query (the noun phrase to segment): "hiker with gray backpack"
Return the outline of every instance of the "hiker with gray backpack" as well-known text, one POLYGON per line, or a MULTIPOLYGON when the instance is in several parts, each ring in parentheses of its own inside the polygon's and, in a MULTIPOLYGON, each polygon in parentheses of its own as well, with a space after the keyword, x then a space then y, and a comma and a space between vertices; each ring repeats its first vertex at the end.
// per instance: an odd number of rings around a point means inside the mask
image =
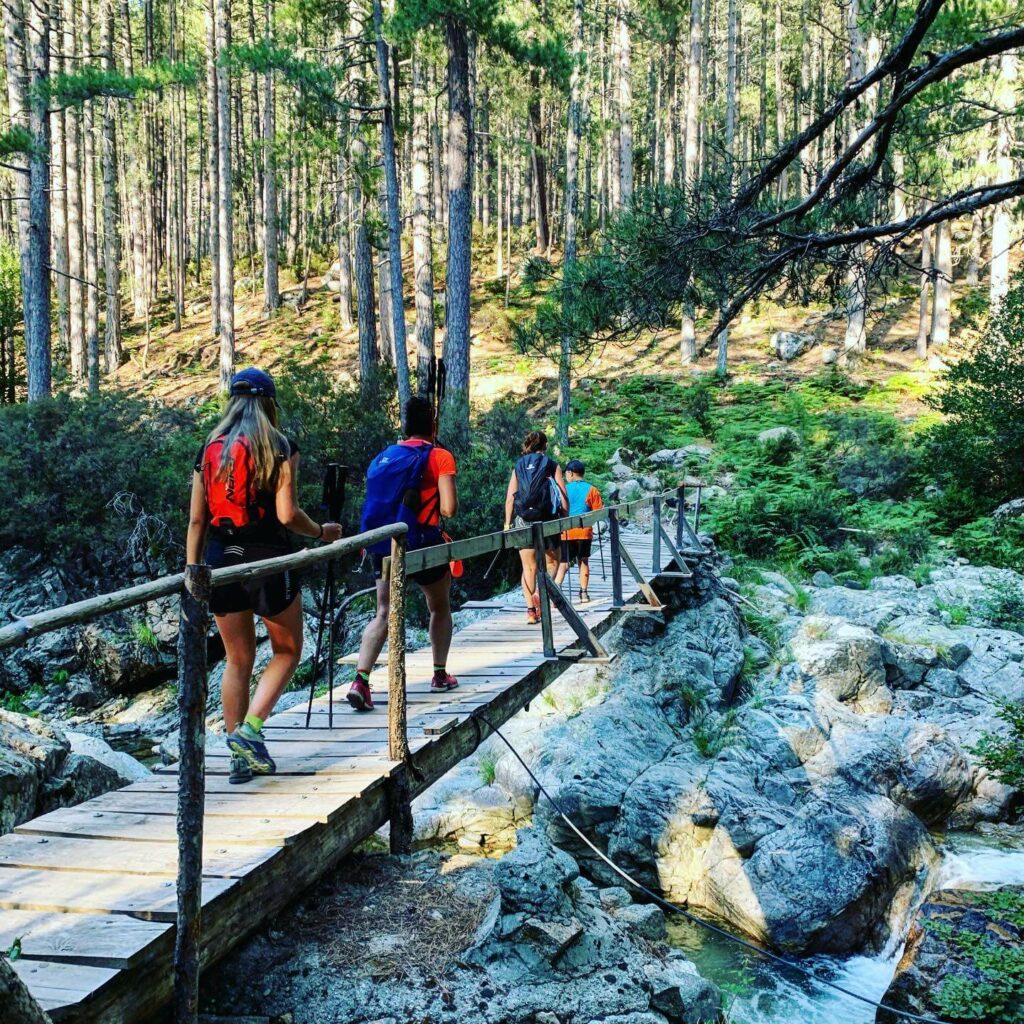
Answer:
MULTIPOLYGON (((515 464, 507 489, 505 511, 505 531, 559 518, 568 511, 568 500, 561 467, 547 455, 547 437, 542 431, 532 431, 524 438, 522 454, 515 464)), ((537 563, 533 546, 519 549, 522 566, 521 584, 527 607, 527 623, 540 624, 540 597, 537 587, 537 563)), ((544 540, 548 573, 553 576, 557 573, 560 559, 561 539, 558 535, 544 540)))

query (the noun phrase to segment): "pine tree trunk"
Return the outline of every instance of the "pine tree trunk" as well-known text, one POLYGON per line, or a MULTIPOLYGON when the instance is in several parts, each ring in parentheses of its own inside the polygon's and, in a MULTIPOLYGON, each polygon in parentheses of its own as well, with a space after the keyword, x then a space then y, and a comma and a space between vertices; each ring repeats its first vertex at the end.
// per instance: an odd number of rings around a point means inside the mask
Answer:
POLYGON ((51 393, 51 324, 49 126, 46 89, 49 77, 50 39, 48 11, 41 2, 26 3, 27 12, 29 131, 34 145, 29 160, 29 228, 27 272, 23 273, 26 357, 28 396, 30 402, 48 397, 51 393))
MULTIPOLYGON (((83 195, 81 149, 80 143, 81 110, 70 106, 65 113, 67 232, 69 288, 68 305, 71 379, 78 385, 87 381, 88 370, 86 341, 83 248, 83 195)), ((75 0, 64 0, 62 30, 65 59, 77 63, 78 18, 75 0)))
MULTIPOLYGON (((95 133, 95 120, 94 101, 89 101, 83 107, 83 227, 85 292, 86 342, 89 392, 96 393, 99 388, 99 289, 96 188, 95 133)), ((92 53, 91 28, 91 0, 83 0, 83 20, 82 45, 92 53)))
POLYGON ((465 448, 469 437, 471 219, 471 193, 470 170, 472 155, 472 116, 469 94, 469 49, 466 25, 452 16, 447 16, 444 23, 448 57, 448 103, 449 111, 447 165, 448 191, 448 241, 446 287, 446 333, 444 347, 448 389, 444 412, 446 441, 458 448, 465 448))
POLYGON ((940 222, 936 227, 935 252, 935 281, 932 320, 931 341, 932 347, 942 347, 947 345, 950 339, 952 279, 953 272, 951 230, 948 222, 940 222))
POLYGON ((549 209, 547 186, 547 164, 545 159, 539 72, 534 68, 530 74, 530 86, 531 90, 528 111, 530 126, 533 208, 536 238, 536 251, 541 254, 546 252, 550 244, 549 209))
MULTIPOLYGON (((25 34, 24 12, 21 0, 9 0, 0 6, 3 21, 8 107, 11 126, 29 130, 29 113, 26 103, 28 55, 25 34)), ((16 216, 20 274, 25 324, 30 320, 33 295, 28 285, 31 210, 28 193, 28 157, 20 153, 12 153, 9 158, 11 165, 17 169, 16 197, 14 203, 16 216)), ((13 381, 14 371, 12 362, 10 373, 13 381)))
POLYGON ((634 182, 633 159, 631 66, 631 43, 628 19, 628 0, 618 0, 617 20, 618 102, 619 129, 619 204, 626 208, 632 203, 634 182))
POLYGON ((922 232, 922 264, 920 278, 919 303, 919 317, 918 332, 916 342, 917 355, 919 359, 926 359, 928 355, 928 347, 930 319, 928 314, 929 304, 929 289, 932 273, 931 230, 926 227, 922 232))
MULTIPOLYGON (((367 401, 376 400, 377 368, 379 357, 376 322, 374 273, 372 249, 367 226, 368 198, 358 185, 354 191, 354 198, 357 215, 355 250, 355 279, 357 294, 357 311, 360 363, 360 388, 363 399, 367 401)), ((355 181, 358 182, 367 162, 367 147, 361 131, 357 129, 352 135, 351 150, 353 166, 356 170, 355 181)))
MULTIPOLYGON (((583 53, 583 0, 573 0, 572 53, 573 62, 567 122, 566 162, 565 227, 563 278, 565 289, 564 303, 569 307, 570 321, 575 287, 574 277, 577 260, 578 177, 580 140, 582 128, 581 105, 581 84, 583 53)), ((558 442, 568 444, 571 418, 571 378, 573 349, 571 336, 564 334, 560 341, 558 418, 558 442)))
MULTIPOLYGON (((69 357, 69 294, 67 228, 66 150, 64 124, 65 120, 64 110, 58 109, 51 113, 51 135, 52 139, 51 172, 53 191, 52 224, 52 246, 57 304, 58 339, 56 355, 59 362, 64 362, 69 357)), ((63 28, 61 0, 51 0, 51 36, 58 42, 50 62, 52 70, 56 75, 64 72, 63 50, 63 28)))
MULTIPOLYGON (((783 21, 782 0, 777 0, 775 8, 774 43, 774 75, 776 118, 776 131, 775 144, 777 149, 783 145, 786 137, 786 128, 785 109, 783 99, 784 93, 783 70, 783 21)), ((778 193, 780 202, 784 202, 788 194, 788 169, 779 176, 778 193)))
MULTIPOLYGON (((105 357, 106 373, 111 373, 120 365, 122 356, 121 321, 121 257, 122 249, 120 231, 121 214, 117 184, 117 143, 112 99, 106 96, 103 102, 102 154, 103 184, 103 219, 105 298, 105 357)), ((102 54, 103 70, 113 73, 114 33, 115 14, 112 0, 103 0, 101 11, 102 54)))
MULTIPOLYGON (((1011 233, 1011 202, 1004 202, 993 207, 990 277, 990 306, 994 310, 1000 307, 1009 289, 1009 255, 1012 244, 1011 233)), ((1013 177, 1013 158, 1011 154, 1011 121, 1008 114, 998 118, 995 151, 996 181, 1010 181, 1013 177)), ((1012 53, 1004 53, 1000 59, 1000 72, 997 90, 997 106, 1004 111, 1013 110, 1015 101, 1015 85, 1017 78, 1017 56, 1012 53)))
POLYGON ((373 7, 378 83, 378 100, 383 109, 381 139, 384 168, 386 208, 389 249, 389 285, 395 364, 400 407, 404 410, 411 393, 409 375, 401 252, 401 215, 395 144, 395 130, 390 81, 388 48, 383 36, 383 13, 381 0, 374 0, 373 7))
POLYGON ((423 53, 414 42, 412 60, 412 217, 417 347, 417 387, 420 394, 425 396, 431 360, 434 354, 434 331, 432 245, 430 222, 430 175, 424 63, 423 53))
MULTIPOLYGON (((691 0, 690 41, 686 88, 686 128, 683 164, 684 183, 689 195, 696 187, 698 172, 698 110, 702 57, 702 0, 691 0)), ((680 350, 682 363, 687 364, 696 361, 697 353, 693 303, 686 299, 681 312, 680 350)))
POLYGON ((728 0, 727 29, 727 73, 725 143, 726 150, 727 174, 731 181, 734 173, 737 93, 737 38, 738 18, 736 0, 728 0))
MULTIPOLYGON (((868 285, 864 245, 857 245, 851 255, 851 266, 847 274, 847 323, 844 342, 846 351, 865 352, 867 345, 867 321, 868 285)), ((847 15, 848 45, 849 49, 848 82, 858 81, 865 73, 863 36, 860 28, 858 0, 850 0, 847 15)), ((859 129, 859 124, 851 117, 848 127, 848 140, 852 141, 859 129)), ((867 113, 861 116, 870 118, 871 96, 865 98, 864 107, 867 113)), ((804 185, 805 194, 813 185, 805 174, 804 185)), ((806 18, 807 4, 805 0, 804 14, 806 18)))
POLYGON ((234 268, 232 158, 231 145, 231 84, 226 52, 231 43, 230 20, 230 0, 214 0, 217 55, 218 160, 219 195, 218 208, 220 319, 220 347, 219 380, 221 391, 227 391, 234 371, 234 268))
MULTIPOLYGON (((264 309, 272 314, 280 305, 278 254, 278 206, 276 152, 276 128, 273 73, 268 67, 263 76, 263 118, 262 129, 263 151, 263 199, 264 309)), ((273 41, 273 0, 264 0, 264 36, 269 41, 273 41)), ((348 326, 351 322, 350 309, 346 320, 343 312, 343 325, 348 326)))
POLYGON ((382 361, 392 367, 395 367, 395 340, 394 336, 391 297, 391 284, 388 266, 388 257, 386 253, 380 253, 376 259, 379 302, 379 321, 380 353, 382 361))
MULTIPOLYGON (((980 284, 980 271, 985 221, 985 211, 977 210, 972 214, 971 229, 971 235, 966 280, 967 286, 976 287, 980 284)), ((980 150, 978 157, 978 168, 987 168, 989 157, 989 152, 986 146, 980 150)), ((975 187, 983 187, 987 182, 987 176, 983 173, 978 173, 975 178, 975 187)))
POLYGON ((221 331, 220 264, 220 189, 219 152, 220 142, 217 55, 216 17, 213 0, 207 0, 207 77, 206 82, 208 102, 207 147, 207 188, 211 213, 209 223, 209 248, 211 271, 211 329, 214 337, 218 337, 221 331))
MULTIPOLYGON (((809 0, 802 0, 800 12, 800 74, 798 108, 799 128, 801 133, 806 130, 810 123, 811 79, 810 53, 811 49, 809 0)), ((804 149, 798 158, 799 172, 796 191, 802 197, 806 196, 811 189, 812 168, 810 155, 808 149, 804 149)), ((856 8, 857 0, 850 0, 850 8, 856 8)), ((855 15, 851 15, 850 25, 856 25, 855 15)))

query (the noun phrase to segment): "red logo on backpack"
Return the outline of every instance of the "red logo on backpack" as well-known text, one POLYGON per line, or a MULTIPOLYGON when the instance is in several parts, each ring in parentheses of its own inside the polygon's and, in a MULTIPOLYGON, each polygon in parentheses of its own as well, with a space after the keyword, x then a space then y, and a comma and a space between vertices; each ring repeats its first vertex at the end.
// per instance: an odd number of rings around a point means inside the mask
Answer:
POLYGON ((211 521, 213 526, 242 528, 262 519, 265 510, 257 503, 253 484, 254 466, 248 443, 245 438, 238 438, 232 443, 225 472, 221 471, 225 439, 221 437, 207 444, 203 457, 203 479, 211 521))

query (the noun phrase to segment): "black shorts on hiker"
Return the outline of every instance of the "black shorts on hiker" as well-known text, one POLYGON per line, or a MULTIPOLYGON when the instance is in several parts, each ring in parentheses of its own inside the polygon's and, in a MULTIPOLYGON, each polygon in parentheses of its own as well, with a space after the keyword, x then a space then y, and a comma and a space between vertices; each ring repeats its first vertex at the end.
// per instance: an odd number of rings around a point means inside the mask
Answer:
MULTIPOLYGON (((250 610, 261 617, 273 618, 284 612, 292 603, 300 592, 300 584, 295 572, 286 572, 212 588, 210 610, 215 616, 250 610)), ((206 551, 206 562, 213 568, 233 566, 275 557, 290 553, 290 547, 285 543, 253 542, 240 537, 227 535, 215 530, 211 532, 206 551)))
MULTIPOLYGON (((410 574, 407 578, 422 586, 429 586, 442 580, 450 573, 449 567, 447 563, 441 565, 428 568, 416 573, 410 574)), ((375 580, 380 580, 383 576, 383 562, 385 556, 378 554, 372 554, 373 576, 375 580)))
MULTIPOLYGON (((544 547, 547 552, 557 557, 561 555, 563 548, 563 542, 559 534, 544 537, 544 547)), ((520 516, 516 515, 513 520, 512 527, 515 529, 530 528, 535 524, 527 522, 520 516)))
POLYGON ((578 564, 589 560, 591 556, 592 546, 592 539, 571 539, 563 541, 562 556, 562 561, 571 564, 578 564))

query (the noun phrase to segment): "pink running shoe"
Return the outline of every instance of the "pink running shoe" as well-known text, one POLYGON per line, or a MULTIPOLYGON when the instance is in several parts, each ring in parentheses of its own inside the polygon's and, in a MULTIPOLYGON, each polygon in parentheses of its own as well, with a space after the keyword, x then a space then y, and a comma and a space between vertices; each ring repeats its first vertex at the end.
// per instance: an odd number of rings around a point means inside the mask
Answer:
POLYGON ((369 685, 365 680, 357 676, 351 686, 346 698, 348 702, 356 712, 363 712, 373 710, 374 706, 369 685))
POLYGON ((431 683, 431 691, 447 691, 458 687, 458 680, 453 676, 445 672, 436 672, 433 677, 431 683))

